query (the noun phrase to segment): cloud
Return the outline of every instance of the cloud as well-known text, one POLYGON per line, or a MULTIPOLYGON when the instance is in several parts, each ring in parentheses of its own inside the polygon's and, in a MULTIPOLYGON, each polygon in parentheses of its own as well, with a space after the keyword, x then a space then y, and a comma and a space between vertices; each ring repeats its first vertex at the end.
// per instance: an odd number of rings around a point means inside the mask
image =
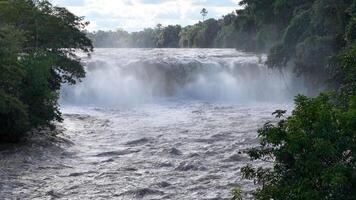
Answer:
POLYGON ((88 27, 89 31, 98 30, 113 30, 121 28, 131 32, 141 30, 148 27, 153 27, 157 24, 160 23, 164 25, 175 24, 179 24, 183 26, 193 24, 201 20, 200 10, 204 8, 208 9, 208 18, 218 18, 237 9, 239 0, 157 0, 52 0, 52 4, 60 6, 64 6, 77 15, 82 16, 91 23, 88 27))

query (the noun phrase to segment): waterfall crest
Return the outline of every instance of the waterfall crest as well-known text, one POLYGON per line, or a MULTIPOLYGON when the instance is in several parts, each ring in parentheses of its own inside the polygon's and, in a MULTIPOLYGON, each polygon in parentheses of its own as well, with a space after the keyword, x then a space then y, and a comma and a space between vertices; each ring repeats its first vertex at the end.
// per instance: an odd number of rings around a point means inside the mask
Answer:
POLYGON ((302 86, 296 87, 294 74, 288 71, 282 73, 276 70, 269 69, 263 63, 264 57, 260 58, 256 55, 240 52, 233 49, 97 49, 95 53, 89 58, 84 59, 87 74, 85 79, 77 85, 73 86, 68 85, 64 86, 61 92, 61 102, 66 103, 96 105, 101 106, 116 106, 154 101, 158 99, 188 99, 208 101, 229 101, 239 103, 256 102, 271 102, 291 100, 293 96, 302 91, 302 86))

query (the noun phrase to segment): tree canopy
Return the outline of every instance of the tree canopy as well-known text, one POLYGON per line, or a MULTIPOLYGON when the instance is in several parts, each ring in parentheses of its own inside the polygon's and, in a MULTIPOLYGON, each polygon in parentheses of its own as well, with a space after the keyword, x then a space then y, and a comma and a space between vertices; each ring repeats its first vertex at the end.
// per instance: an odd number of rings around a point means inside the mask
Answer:
MULTIPOLYGON (((246 178, 255 180, 258 186, 254 194, 256 199, 272 199, 276 200, 291 199, 309 199, 322 200, 327 199, 334 200, 341 199, 350 200, 356 198, 356 161, 355 157, 356 145, 356 72, 355 11, 356 5, 355 1, 342 0, 338 1, 324 0, 298 1, 263 1, 245 0, 240 3, 252 9, 257 9, 261 4, 266 3, 264 6, 272 5, 274 11, 268 14, 277 17, 282 13, 290 13, 286 19, 273 20, 272 24, 278 28, 276 34, 282 36, 281 39, 275 39, 269 54, 267 64, 273 68, 281 68, 292 65, 297 73, 305 77, 311 87, 317 87, 321 85, 328 85, 328 92, 312 98, 300 95, 295 98, 295 108, 290 116, 285 116, 286 111, 278 110, 273 114, 279 119, 278 123, 267 122, 258 132, 260 139, 260 146, 252 149, 248 152, 252 160, 261 160, 272 163, 270 167, 256 167, 249 165, 241 169, 246 178)), ((259 15, 254 19, 258 31, 270 23, 262 14, 269 10, 258 11, 259 15)))
POLYGON ((21 138, 31 129, 48 126, 52 127, 53 121, 61 121, 61 115, 57 105, 58 95, 61 84, 67 82, 73 84, 79 79, 85 77, 85 72, 79 58, 75 55, 76 50, 80 50, 86 53, 90 53, 93 49, 92 43, 82 31, 88 23, 83 21, 83 17, 77 17, 64 8, 52 6, 48 1, 22 0, 0 0, 0 104, 0 141, 15 141, 21 138))

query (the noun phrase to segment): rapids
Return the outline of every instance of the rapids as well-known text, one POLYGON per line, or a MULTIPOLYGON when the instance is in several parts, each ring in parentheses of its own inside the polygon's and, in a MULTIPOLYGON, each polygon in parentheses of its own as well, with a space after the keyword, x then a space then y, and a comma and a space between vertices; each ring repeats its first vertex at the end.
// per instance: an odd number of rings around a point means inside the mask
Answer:
MULTIPOLYGON (((232 49, 97 49, 90 58, 83 57, 87 75, 78 85, 64 85, 61 90, 60 107, 65 121, 57 126, 60 133, 58 137, 46 136, 35 138, 27 143, 0 147, 0 199, 223 199, 229 197, 231 189, 239 186, 246 192, 251 191, 254 187, 252 182, 242 179, 240 172, 241 167, 251 162, 245 152, 248 148, 259 145, 256 130, 266 122, 273 119, 271 113, 277 109, 292 109, 291 99, 294 95, 303 91, 303 87, 298 84, 292 73, 287 71, 281 72, 268 69, 263 63, 265 57, 236 51, 232 49)), ((262 161, 254 165, 266 165, 262 161)))

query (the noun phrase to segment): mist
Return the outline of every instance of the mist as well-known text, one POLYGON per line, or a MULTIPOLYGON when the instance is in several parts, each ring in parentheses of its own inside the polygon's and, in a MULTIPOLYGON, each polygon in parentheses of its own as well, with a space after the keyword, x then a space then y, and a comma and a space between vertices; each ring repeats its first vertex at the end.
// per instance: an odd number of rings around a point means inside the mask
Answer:
POLYGON ((291 101, 293 96, 304 91, 303 85, 296 84, 298 80, 290 70, 285 69, 283 73, 277 70, 269 69, 263 62, 264 57, 260 58, 253 54, 239 52, 233 49, 112 49, 96 49, 95 53, 85 63, 87 73, 85 79, 76 86, 66 85, 61 92, 61 103, 66 104, 79 104, 103 106, 123 106, 139 104, 161 100, 186 100, 217 101, 241 104, 260 102, 286 102, 291 101))

